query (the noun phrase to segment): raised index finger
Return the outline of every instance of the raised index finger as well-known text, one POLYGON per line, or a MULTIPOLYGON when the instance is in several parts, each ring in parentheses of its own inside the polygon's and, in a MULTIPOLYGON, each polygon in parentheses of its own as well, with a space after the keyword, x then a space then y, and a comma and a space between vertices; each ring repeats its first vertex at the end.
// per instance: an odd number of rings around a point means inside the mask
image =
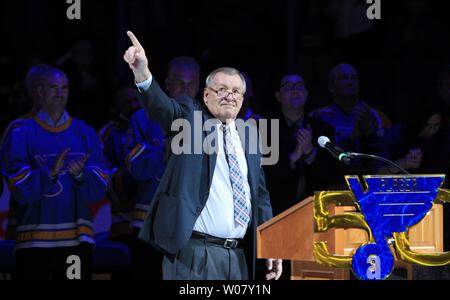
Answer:
POLYGON ((134 47, 139 48, 139 49, 142 48, 142 47, 140 43, 133 33, 131 31, 127 31, 127 35, 128 35, 134 47))

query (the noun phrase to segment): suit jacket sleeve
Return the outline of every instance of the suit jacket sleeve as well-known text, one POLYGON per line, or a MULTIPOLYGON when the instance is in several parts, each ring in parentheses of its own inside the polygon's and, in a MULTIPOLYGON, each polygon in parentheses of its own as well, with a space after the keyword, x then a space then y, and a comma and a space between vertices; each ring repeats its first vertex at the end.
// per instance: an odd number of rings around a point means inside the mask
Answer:
POLYGON ((257 221, 258 225, 259 225, 267 221, 273 217, 272 209, 270 199, 269 193, 266 188, 265 177, 265 175, 262 167, 260 167, 260 175, 258 191, 259 200, 258 205, 258 219, 257 221))
POLYGON ((150 119, 158 122, 164 131, 169 134, 171 131, 171 126, 173 121, 180 118, 184 118, 188 114, 189 108, 185 105, 179 103, 175 100, 166 95, 163 91, 162 91, 154 77, 150 86, 147 90, 140 93, 141 97, 140 98, 143 106, 149 118, 150 119))

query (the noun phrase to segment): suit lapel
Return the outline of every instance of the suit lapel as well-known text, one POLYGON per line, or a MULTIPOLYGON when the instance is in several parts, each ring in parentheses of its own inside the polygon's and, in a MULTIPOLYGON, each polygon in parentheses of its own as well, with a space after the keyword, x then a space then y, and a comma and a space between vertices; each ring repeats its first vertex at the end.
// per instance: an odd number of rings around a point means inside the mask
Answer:
MULTIPOLYGON (((206 143, 207 150, 209 154, 205 154, 208 156, 208 187, 210 187, 212 182, 215 167, 217 160, 217 151, 212 150, 210 146, 211 145, 215 145, 216 147, 218 146, 214 144, 218 142, 217 139, 217 133, 216 126, 212 126, 211 130, 206 130, 202 131, 203 133, 203 138, 204 146, 206 143)), ((204 112, 203 115, 203 119, 204 119, 202 124, 205 124, 206 121, 210 119, 210 115, 204 112)))
POLYGON ((256 194, 258 189, 257 182, 258 184, 257 177, 259 167, 258 154, 249 154, 249 149, 251 149, 249 143, 249 133, 245 134, 245 130, 241 130, 237 129, 244 151, 247 164, 248 173, 247 176, 250 188, 252 205, 255 205, 255 200, 257 196, 256 194))

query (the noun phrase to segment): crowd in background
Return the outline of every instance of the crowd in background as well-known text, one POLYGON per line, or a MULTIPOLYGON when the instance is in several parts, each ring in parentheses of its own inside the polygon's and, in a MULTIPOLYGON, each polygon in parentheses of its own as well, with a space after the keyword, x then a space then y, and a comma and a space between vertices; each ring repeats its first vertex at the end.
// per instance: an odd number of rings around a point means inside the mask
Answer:
MULTIPOLYGON (((58 182, 58 173, 73 177, 76 183, 61 183, 70 193, 56 195, 67 200, 80 198, 77 181, 90 183, 84 192, 94 196, 89 203, 78 206, 67 205, 67 220, 58 220, 59 224, 76 224, 63 229, 76 233, 62 237, 53 233, 52 248, 71 240, 81 255, 92 255, 92 247, 79 247, 100 240, 110 240, 126 245, 130 254, 129 273, 115 274, 118 278, 131 275, 137 278, 159 279, 160 254, 138 239, 137 235, 164 170, 170 143, 158 125, 147 118, 140 106, 134 84, 125 71, 120 54, 124 47, 125 31, 120 25, 135 26, 144 38, 155 74, 169 95, 175 99, 184 94, 201 101, 205 75, 216 66, 232 65, 244 73, 248 87, 240 117, 246 119, 276 118, 280 120, 280 158, 276 165, 264 167, 275 216, 318 190, 346 189, 344 174, 397 174, 399 170, 370 161, 358 161, 348 166, 340 163, 317 145, 317 136, 325 135, 345 150, 379 155, 395 162, 413 174, 450 174, 450 55, 446 22, 439 5, 420 0, 401 1, 388 7, 378 23, 361 17, 366 8, 365 1, 289 1, 277 5, 263 4, 257 7, 235 1, 220 5, 207 5, 206 1, 131 2, 117 1, 106 10, 116 16, 124 11, 124 16, 113 22, 106 13, 93 16, 87 11, 80 35, 57 36, 54 21, 36 20, 36 10, 44 14, 44 7, 37 8, 29 1, 19 4, 3 4, 5 13, 24 8, 34 27, 27 26, 12 30, 6 26, 0 31, 12 41, 12 48, 0 49, 0 98, 1 104, 0 117, 2 174, 11 192, 9 227, 14 229, 8 237, 16 240, 18 277, 37 276, 26 272, 29 262, 49 254, 27 251, 40 246, 46 233, 27 232, 27 224, 45 219, 45 210, 64 209, 64 205, 38 204, 29 197, 39 187, 45 195, 59 193, 41 186, 58 182), (97 236, 92 217, 104 203, 109 203, 106 236, 97 236), (54 129, 66 126, 77 127, 67 137, 74 141, 70 151, 59 147, 61 132, 54 129), (34 173, 36 165, 50 167, 50 178, 34 173), (52 160, 38 159, 35 154, 47 151, 52 160), (140 8, 148 18, 131 18, 140 8), (35 183, 16 188, 32 177, 35 183), (54 106, 52 101, 57 98, 64 102, 54 106), (153 12, 156 7, 162 12, 158 17, 153 12), (33 37, 28 34, 34 30, 40 33, 33 37), (260 29, 256 24, 262 20, 264 25, 260 29), (95 18, 105 21, 93 24, 95 18), (199 15, 205 9, 209 14, 199 15)), ((445 248, 450 246, 449 230, 445 230, 445 248)), ((14 22, 5 15, 2 24, 11 26, 14 22)), ((0 213, 0 221, 5 222, 8 216, 0 213)), ((63 23, 69 31, 74 25, 63 23)))

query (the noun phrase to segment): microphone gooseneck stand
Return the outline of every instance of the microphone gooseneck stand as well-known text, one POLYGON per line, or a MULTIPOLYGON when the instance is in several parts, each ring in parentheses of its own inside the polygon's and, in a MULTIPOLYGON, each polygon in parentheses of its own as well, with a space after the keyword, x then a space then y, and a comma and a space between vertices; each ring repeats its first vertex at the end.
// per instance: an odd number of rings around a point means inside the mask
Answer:
POLYGON ((406 175, 411 175, 410 173, 401 167, 397 164, 389 160, 379 156, 368 154, 352 152, 347 152, 349 158, 361 158, 372 159, 380 161, 385 163, 395 168, 396 168, 406 175))

